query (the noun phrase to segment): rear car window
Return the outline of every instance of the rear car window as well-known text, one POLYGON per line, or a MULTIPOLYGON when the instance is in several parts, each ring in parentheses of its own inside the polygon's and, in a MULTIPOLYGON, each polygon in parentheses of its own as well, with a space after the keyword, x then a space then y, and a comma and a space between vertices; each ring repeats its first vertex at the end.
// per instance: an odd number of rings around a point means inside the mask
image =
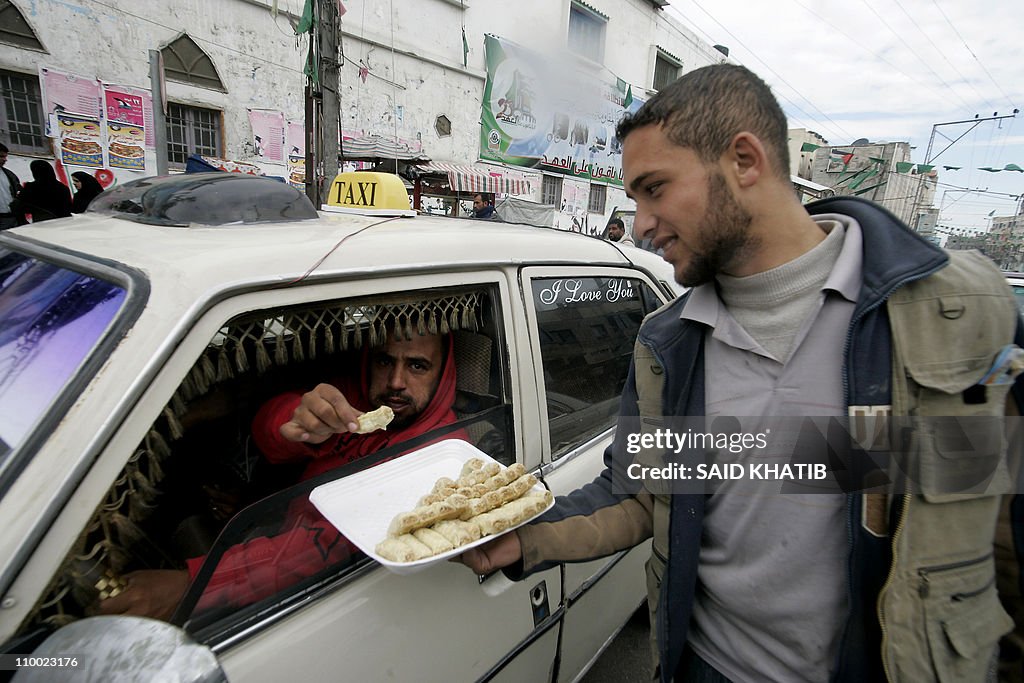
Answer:
POLYGON ((0 471, 5 468, 10 453, 25 442, 35 427, 54 406, 84 360, 96 346, 125 302, 126 290, 120 286, 93 276, 5 249, 0 249, 0 471))

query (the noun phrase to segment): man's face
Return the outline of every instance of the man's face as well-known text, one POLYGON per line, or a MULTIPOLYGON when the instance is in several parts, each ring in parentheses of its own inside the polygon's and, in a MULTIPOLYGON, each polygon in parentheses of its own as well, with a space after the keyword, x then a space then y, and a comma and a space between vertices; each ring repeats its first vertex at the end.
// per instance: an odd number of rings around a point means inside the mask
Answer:
POLYGON ((610 224, 608 230, 610 239, 617 241, 621 240, 624 234, 624 230, 616 223, 612 223, 614 224, 610 224))
POLYGON ((4 166, 7 160, 8 156, 8 152, 0 152, 0 167, 4 166))
POLYGON ((371 352, 370 387, 370 399, 374 408, 387 404, 396 414, 392 426, 400 429, 410 425, 431 401, 438 387, 443 365, 442 339, 440 335, 414 335, 412 340, 391 341, 384 346, 371 352))
POLYGON ((703 163, 695 152, 672 143, 659 126, 649 125, 632 131, 623 143, 623 169, 625 186, 637 205, 633 228, 639 239, 653 239, 654 246, 663 250, 663 258, 673 265, 677 282, 685 286, 694 286, 711 281, 717 274, 733 272, 757 248, 757 241, 750 233, 751 216, 737 201, 717 165, 703 163))
POLYGON ((474 211, 479 211, 483 209, 486 205, 481 196, 478 195, 473 198, 473 205, 474 211))

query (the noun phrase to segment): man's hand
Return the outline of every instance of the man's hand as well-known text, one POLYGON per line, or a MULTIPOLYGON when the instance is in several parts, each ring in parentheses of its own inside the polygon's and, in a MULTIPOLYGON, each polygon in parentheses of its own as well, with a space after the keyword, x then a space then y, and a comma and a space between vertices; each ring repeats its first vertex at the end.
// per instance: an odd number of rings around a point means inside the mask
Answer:
POLYGON ((95 609, 97 614, 144 616, 168 622, 191 582, 187 571, 179 570, 143 570, 130 573, 124 576, 128 586, 120 594, 99 602, 95 609))
POLYGON ((280 428, 281 435, 288 441, 315 444, 323 443, 334 434, 358 430, 357 419, 361 412, 351 406, 343 394, 331 384, 320 384, 311 391, 303 395, 301 402, 294 412, 290 421, 283 424, 280 428))
POLYGON ((518 534, 512 531, 484 544, 467 550, 455 559, 469 567, 477 574, 484 575, 516 563, 522 558, 522 549, 518 534))

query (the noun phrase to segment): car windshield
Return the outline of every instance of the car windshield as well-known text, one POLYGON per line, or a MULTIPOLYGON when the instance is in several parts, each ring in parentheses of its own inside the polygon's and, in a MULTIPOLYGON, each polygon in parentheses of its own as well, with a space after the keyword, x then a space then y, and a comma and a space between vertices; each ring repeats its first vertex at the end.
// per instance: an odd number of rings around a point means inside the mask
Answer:
POLYGON ((6 467, 9 454, 26 440, 56 402, 82 362, 96 345, 124 302, 127 291, 118 285, 23 254, 0 248, 0 472, 6 467))

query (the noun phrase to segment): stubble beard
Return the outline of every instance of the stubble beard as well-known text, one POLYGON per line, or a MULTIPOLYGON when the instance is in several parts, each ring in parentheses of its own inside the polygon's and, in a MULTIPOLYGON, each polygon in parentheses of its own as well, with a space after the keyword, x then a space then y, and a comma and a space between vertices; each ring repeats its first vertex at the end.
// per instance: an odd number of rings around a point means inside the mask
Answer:
POLYGON ((707 208, 698 226, 699 247, 677 275, 677 280, 682 286, 692 287, 711 282, 718 274, 730 271, 758 246, 759 240, 750 234, 751 216, 734 198, 720 172, 709 175, 707 182, 707 208))

